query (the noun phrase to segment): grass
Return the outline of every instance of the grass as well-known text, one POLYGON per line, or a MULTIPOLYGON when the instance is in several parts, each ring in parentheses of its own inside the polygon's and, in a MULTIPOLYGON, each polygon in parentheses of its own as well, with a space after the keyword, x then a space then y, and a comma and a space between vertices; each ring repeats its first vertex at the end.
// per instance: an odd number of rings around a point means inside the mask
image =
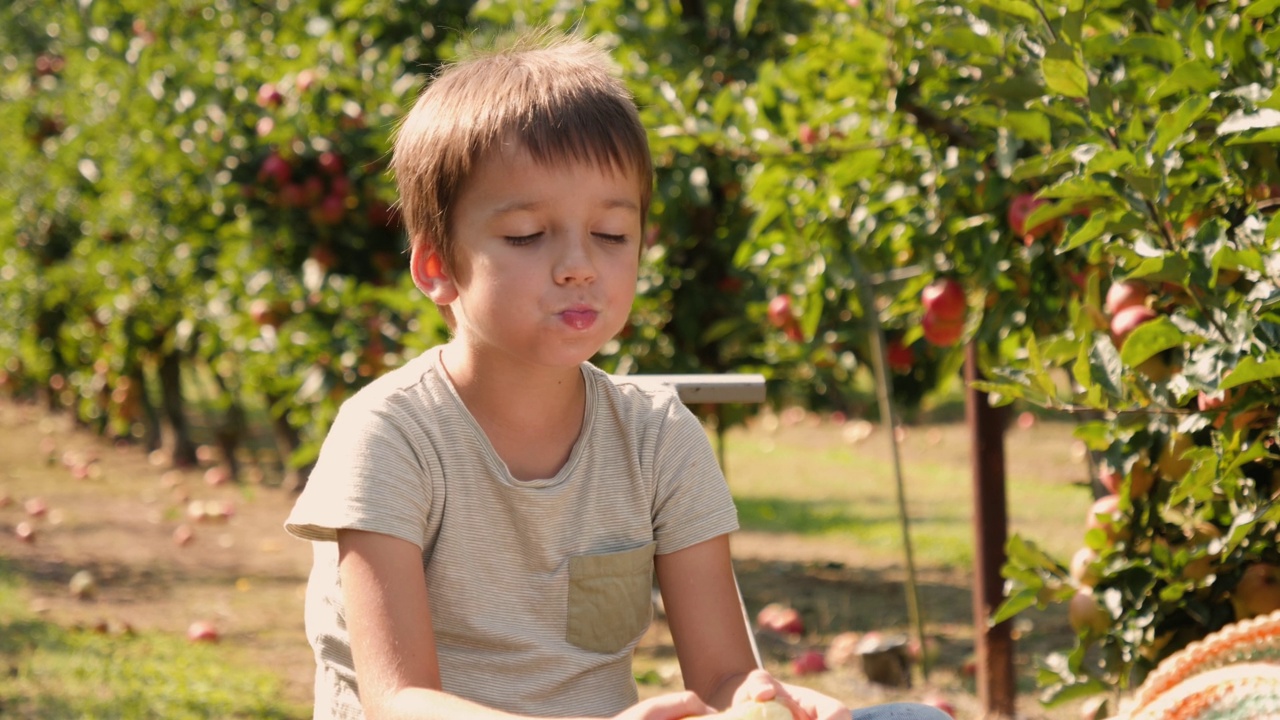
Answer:
POLYGON ((241 652, 233 648, 191 643, 181 636, 155 632, 132 633, 73 626, 67 627, 45 621, 29 610, 20 580, 7 563, 0 562, 0 691, 0 716, 43 718, 255 718, 298 719, 310 716, 310 709, 282 702, 280 678, 243 657, 241 652))
MULTIPOLYGON (((768 430, 768 421, 761 428, 732 430, 727 436, 726 470, 744 530, 843 539, 884 562, 901 559, 902 536, 891 450, 886 434, 878 431, 857 442, 846 440, 841 427, 804 423, 768 430)), ((969 432, 962 424, 908 429, 899 446, 913 549, 920 564, 945 568, 970 567, 973 560, 975 490, 969 464, 969 432)), ((1041 422, 1029 429, 1011 428, 1006 441, 1006 502, 1010 531, 1032 540, 1057 556, 1067 558, 1082 543, 1084 519, 1092 498, 1085 485, 1087 477, 1083 460, 1072 454, 1071 423, 1041 422)))

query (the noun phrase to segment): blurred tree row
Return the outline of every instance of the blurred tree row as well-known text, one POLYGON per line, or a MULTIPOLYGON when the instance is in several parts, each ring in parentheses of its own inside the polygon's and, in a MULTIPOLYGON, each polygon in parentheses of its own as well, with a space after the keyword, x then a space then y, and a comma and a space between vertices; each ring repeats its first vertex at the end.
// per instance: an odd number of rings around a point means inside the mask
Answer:
MULTIPOLYGON (((390 130, 433 69, 468 39, 537 23, 572 28, 609 44, 649 127, 658 175, 639 298, 630 324, 598 361, 617 372, 764 372, 774 402, 860 412, 877 331, 883 331, 896 394, 908 408, 957 374, 963 342, 977 343, 986 389, 997 402, 1025 401, 1088 419, 1078 433, 1098 457, 1106 498, 1082 525, 1082 550, 1075 562, 1048 557, 1023 537, 1010 542, 1008 616, 1048 603, 1070 603, 1079 633, 1077 644, 1047 660, 1042 677, 1048 701, 1132 685, 1168 653, 1232 620, 1280 606, 1280 594, 1249 589, 1280 585, 1277 426, 1280 326, 1277 320, 1280 99, 1276 94, 1280 0, 785 0, 431 2, 412 10, 400 2, 198 0, 89 2, 56 6, 21 0, 0 11, 0 124, 10 141, 0 161, 0 345, 6 356, 0 382, 12 393, 36 393, 106 432, 165 446, 176 461, 190 461, 189 405, 208 411, 227 463, 234 463, 248 407, 264 406, 290 467, 304 468, 342 398, 377 374, 445 338, 440 319, 409 283, 386 158, 390 130)), ((719 427, 741 420, 751 408, 719 408, 719 427)))

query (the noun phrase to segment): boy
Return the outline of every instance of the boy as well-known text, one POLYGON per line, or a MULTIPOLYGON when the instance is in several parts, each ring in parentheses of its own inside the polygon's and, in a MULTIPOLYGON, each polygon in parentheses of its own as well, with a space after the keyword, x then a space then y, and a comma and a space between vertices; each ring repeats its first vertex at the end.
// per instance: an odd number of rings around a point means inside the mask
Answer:
POLYGON ((778 699, 799 719, 850 717, 841 703, 809 690, 783 685, 756 667, 733 578, 727 537, 737 526, 734 506, 701 426, 672 393, 649 393, 614 381, 587 362, 626 322, 632 303, 653 176, 647 138, 631 98, 593 44, 543 34, 449 67, 423 93, 397 133, 392 159, 411 242, 411 272, 417 286, 442 310, 454 338, 374 382, 343 405, 285 528, 315 543, 305 623, 317 657, 316 717, 420 718, 605 717, 663 720, 707 714, 746 700, 778 699), (650 622, 650 583, 656 571, 687 691, 638 702, 630 665, 632 651, 650 622))

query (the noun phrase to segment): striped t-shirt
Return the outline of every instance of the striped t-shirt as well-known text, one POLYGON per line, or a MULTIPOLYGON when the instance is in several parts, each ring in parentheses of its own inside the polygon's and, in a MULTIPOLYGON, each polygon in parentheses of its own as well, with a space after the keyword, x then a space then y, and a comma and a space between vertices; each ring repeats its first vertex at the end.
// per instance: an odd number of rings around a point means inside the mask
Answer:
POLYGON ((344 404, 326 438, 317 465, 284 526, 292 535, 314 541, 314 561, 306 596, 306 631, 317 661, 315 711, 317 718, 362 718, 338 578, 336 528, 382 532, 421 546, 444 691, 505 711, 536 716, 612 716, 637 701, 630 655, 651 620, 652 559, 737 529, 737 518, 731 496, 701 425, 672 391, 642 390, 583 363, 586 398, 583 430, 564 467, 552 479, 516 481, 453 388, 434 350, 373 382, 344 404))

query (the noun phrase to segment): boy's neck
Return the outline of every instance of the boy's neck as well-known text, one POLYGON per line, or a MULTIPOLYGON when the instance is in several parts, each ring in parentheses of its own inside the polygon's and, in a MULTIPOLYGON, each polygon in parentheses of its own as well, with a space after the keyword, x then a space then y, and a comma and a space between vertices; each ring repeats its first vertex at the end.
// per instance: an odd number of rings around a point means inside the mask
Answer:
POLYGON ((580 367, 563 368, 539 366, 512 361, 487 359, 484 355, 472 352, 455 340, 443 347, 440 360, 454 387, 472 415, 489 431, 488 424, 497 423, 509 427, 543 427, 545 423, 580 423, 585 400, 585 387, 580 367))

